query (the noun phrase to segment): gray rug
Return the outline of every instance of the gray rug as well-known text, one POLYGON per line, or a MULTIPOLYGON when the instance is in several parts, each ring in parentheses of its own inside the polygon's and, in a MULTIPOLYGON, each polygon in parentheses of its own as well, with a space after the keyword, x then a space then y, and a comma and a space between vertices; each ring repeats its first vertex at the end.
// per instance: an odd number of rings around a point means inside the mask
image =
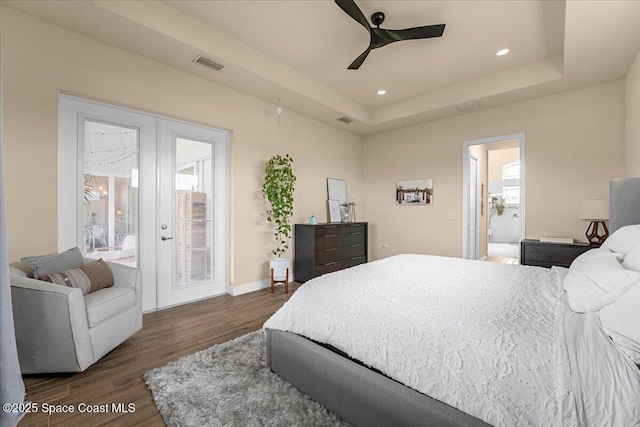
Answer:
POLYGON ((168 426, 328 426, 349 426, 333 414, 272 372, 266 367, 264 333, 260 330, 237 338, 233 340, 181 358, 163 367, 147 371, 144 376, 160 412, 168 426))

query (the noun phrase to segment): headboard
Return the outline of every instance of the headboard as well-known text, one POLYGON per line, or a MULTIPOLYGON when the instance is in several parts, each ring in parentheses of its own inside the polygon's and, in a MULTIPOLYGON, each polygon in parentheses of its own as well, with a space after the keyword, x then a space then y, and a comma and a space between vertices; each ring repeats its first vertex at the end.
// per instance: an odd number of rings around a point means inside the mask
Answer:
POLYGON ((640 224, 640 177, 636 178, 629 178, 610 181, 610 212, 609 231, 611 233, 624 226, 634 224, 640 224))

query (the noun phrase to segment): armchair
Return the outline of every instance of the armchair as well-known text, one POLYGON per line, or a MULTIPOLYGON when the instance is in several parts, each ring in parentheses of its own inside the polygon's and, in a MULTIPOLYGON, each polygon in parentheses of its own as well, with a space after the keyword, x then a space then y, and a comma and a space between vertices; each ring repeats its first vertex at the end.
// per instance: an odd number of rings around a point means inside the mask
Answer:
POLYGON ((142 287, 139 269, 114 263, 107 263, 114 277, 114 285, 83 296, 81 289, 63 286, 33 279, 33 272, 25 263, 19 262, 10 265, 10 278, 16 338, 22 374, 72 372, 81 372, 94 363, 142 328, 142 287))

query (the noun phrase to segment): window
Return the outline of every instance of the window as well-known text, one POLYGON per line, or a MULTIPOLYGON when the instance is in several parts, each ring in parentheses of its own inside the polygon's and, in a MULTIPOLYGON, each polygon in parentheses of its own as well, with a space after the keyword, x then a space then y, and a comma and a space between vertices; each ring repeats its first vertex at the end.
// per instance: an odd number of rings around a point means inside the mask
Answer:
POLYGON ((502 165, 502 179, 515 179, 520 178, 520 160, 509 162, 502 165))
POLYGON ((506 205, 519 205, 520 201, 520 186, 514 186, 512 187, 503 187, 503 196, 506 205))

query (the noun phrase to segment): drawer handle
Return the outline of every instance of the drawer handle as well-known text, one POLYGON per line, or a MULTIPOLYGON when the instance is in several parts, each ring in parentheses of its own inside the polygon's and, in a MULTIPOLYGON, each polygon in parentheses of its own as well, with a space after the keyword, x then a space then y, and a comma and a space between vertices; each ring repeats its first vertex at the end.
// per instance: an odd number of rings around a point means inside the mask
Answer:
POLYGON ((338 226, 326 226, 322 228, 326 229, 333 229, 337 227, 338 226))
POLYGON ((363 234, 360 232, 353 232, 349 234, 356 235, 363 234))
POLYGON ((326 235, 323 237, 327 238, 331 237, 335 237, 338 235, 334 234, 330 234, 332 235, 326 235))
POLYGON ((325 249, 324 252, 336 251, 338 249, 336 248, 328 248, 330 249, 325 249))
POLYGON ((364 257, 362 256, 357 256, 359 257, 354 257, 350 259, 355 260, 362 258, 364 257))
POLYGON ((355 245, 351 245, 351 247, 358 247, 363 245, 360 244, 353 244, 355 245))
POLYGON ((325 264, 327 266, 337 264, 337 261, 333 261, 335 262, 332 262, 325 264))

